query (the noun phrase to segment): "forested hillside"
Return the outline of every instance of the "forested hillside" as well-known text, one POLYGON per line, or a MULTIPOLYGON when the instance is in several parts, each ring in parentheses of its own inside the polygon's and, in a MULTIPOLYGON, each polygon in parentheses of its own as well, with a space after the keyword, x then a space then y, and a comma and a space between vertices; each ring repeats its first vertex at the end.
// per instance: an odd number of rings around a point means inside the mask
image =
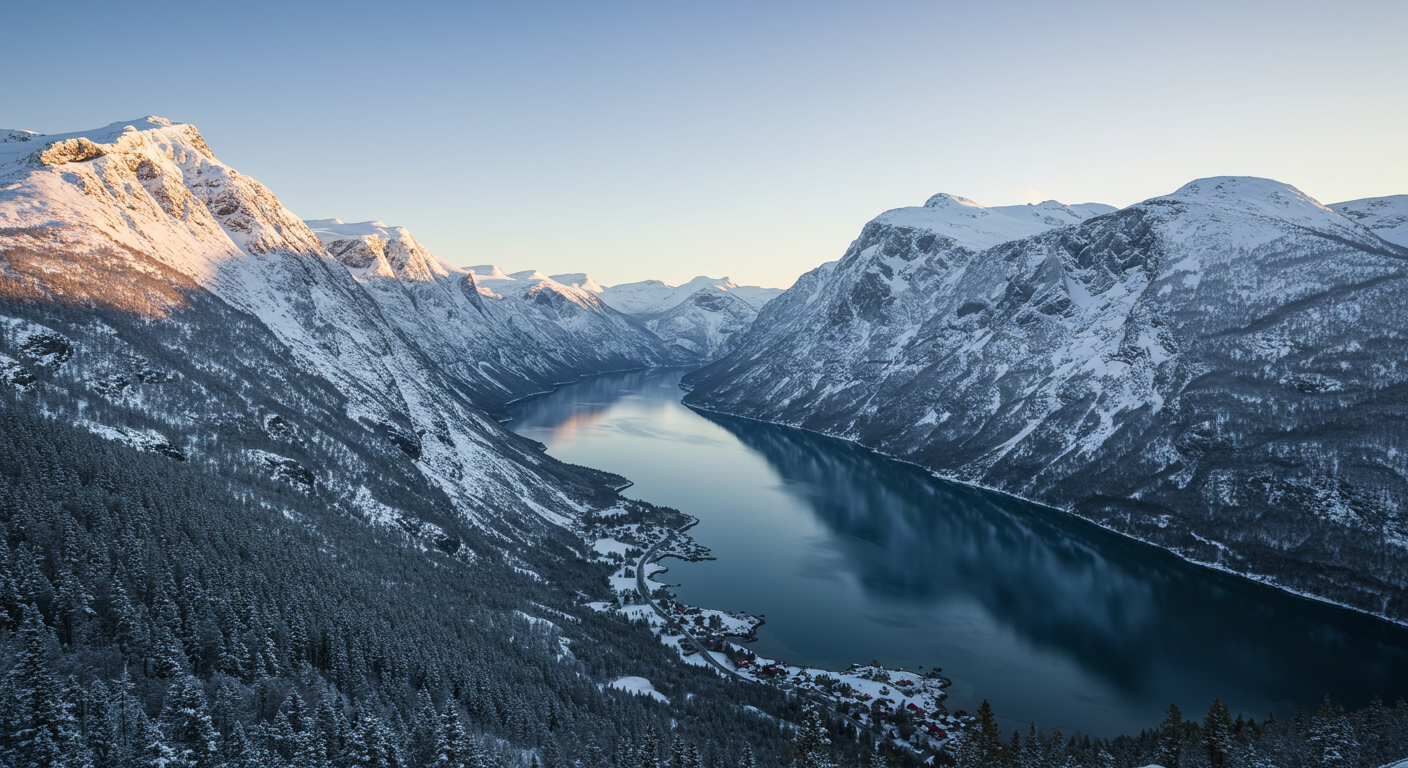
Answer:
POLYGON ((475 291, 470 278, 367 279, 336 259, 265 187, 219 163, 193 128, 153 118, 57 139, 23 134, 0 149, 0 454, 0 666, 5 670, 0 753, 4 766, 431 766, 652 764, 677 744, 691 763, 785 765, 798 706, 770 688, 738 685, 684 662, 646 628, 588 605, 615 597, 582 537, 597 511, 624 508, 627 520, 678 528, 682 515, 617 497, 623 478, 557 462, 498 424, 485 408, 599 366, 655 363, 649 333, 604 312, 578 316, 556 331, 591 339, 604 322, 626 328, 622 343, 598 356, 542 357, 484 342, 534 336, 525 323, 555 322, 551 312, 505 318, 471 309, 480 336, 427 340, 438 326, 398 312, 461 310, 438 300, 475 291), (611 687, 620 676, 647 677, 668 702, 611 687), (512 370, 493 366, 499 352, 523 353, 512 370), (456 342, 470 366, 444 364, 456 342))

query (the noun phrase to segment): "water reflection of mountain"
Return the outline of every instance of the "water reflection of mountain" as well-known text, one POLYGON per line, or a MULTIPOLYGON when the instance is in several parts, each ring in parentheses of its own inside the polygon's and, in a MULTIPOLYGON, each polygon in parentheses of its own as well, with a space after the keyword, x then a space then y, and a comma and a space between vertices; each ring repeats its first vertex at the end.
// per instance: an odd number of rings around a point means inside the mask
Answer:
POLYGON ((512 404, 508 408, 512 429, 520 433, 535 429, 547 429, 554 438, 570 436, 575 432, 598 424, 612 405, 628 397, 639 396, 664 402, 677 401, 679 396, 678 381, 685 371, 655 369, 618 373, 589 378, 539 396, 512 404))
POLYGON ((974 599, 995 619, 1028 640, 1074 658, 1128 694, 1180 677, 1260 692, 1256 704, 1284 702, 1312 703, 1325 691, 1359 704, 1376 692, 1390 698, 1408 692, 1408 631, 1194 566, 1055 511, 983 491, 936 480, 917 468, 884 459, 854 445, 809 433, 705 412, 704 416, 762 455, 825 524, 840 535, 837 545, 868 591, 890 599, 924 601, 974 599), (882 557, 871 547, 846 542, 848 537, 879 545, 882 557))
MULTIPOLYGON (((761 607, 775 620, 763 631, 798 652, 850 659, 853 653, 905 654, 923 664, 941 658, 963 682, 1043 722, 1076 722, 1107 735, 1157 722, 1169 701, 1198 710, 1215 695, 1248 714, 1293 712, 1296 705, 1315 707, 1326 692, 1350 705, 1361 706, 1377 691, 1388 701, 1408 693, 1408 630, 1196 567, 1053 510, 934 479, 918 468, 889 461, 854 445, 814 434, 687 409, 679 404, 678 370, 611 374, 581 382, 514 408, 513 429, 556 445, 577 441, 582 463, 605 462, 631 479, 707 495, 689 476, 722 479, 742 465, 759 466, 764 484, 775 474, 798 503, 794 514, 815 517, 824 532, 821 552, 809 541, 776 542, 776 562, 751 574, 755 577, 801 562, 806 574, 776 572, 791 588, 812 591, 761 607), (642 464, 656 446, 705 442, 723 449, 690 453, 692 465, 642 464), (841 575, 860 586, 856 605, 832 594, 841 575), (830 620, 783 621, 786 611, 820 613, 830 620), (955 626, 978 626, 970 634, 955 626)), ((709 535, 738 539, 712 542, 718 555, 757 551, 748 532, 714 525, 709 535)))

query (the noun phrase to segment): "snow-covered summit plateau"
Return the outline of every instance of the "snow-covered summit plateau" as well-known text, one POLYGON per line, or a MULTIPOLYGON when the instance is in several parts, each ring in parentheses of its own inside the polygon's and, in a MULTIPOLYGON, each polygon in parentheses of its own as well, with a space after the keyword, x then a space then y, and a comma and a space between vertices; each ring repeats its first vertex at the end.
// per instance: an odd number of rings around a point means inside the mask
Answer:
POLYGON ((887 211, 868 224, 840 261, 817 268, 768 305, 731 354, 687 377, 693 404, 844 436, 952 476, 1055 505, 1189 557, 1402 620, 1408 618, 1408 519, 1402 514, 1408 496, 1408 330, 1408 196, 1374 198, 1326 206, 1282 182, 1248 177, 1199 178, 1168 195, 1118 210, 1100 204, 985 207, 957 195, 935 195, 924 206, 887 211), (1367 561, 1392 565, 1368 571, 1367 561))

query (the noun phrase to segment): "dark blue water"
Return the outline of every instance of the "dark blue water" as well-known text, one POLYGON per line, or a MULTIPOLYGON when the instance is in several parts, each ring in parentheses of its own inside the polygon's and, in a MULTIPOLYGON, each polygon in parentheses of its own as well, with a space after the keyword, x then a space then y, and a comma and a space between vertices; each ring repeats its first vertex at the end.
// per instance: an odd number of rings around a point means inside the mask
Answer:
POLYGON ((546 444, 554 457, 622 474, 635 482, 626 495, 686 511, 702 520, 690 533, 718 558, 700 563, 670 562, 669 580, 686 603, 766 615, 756 652, 795 663, 839 668, 876 659, 889 666, 940 668, 954 681, 949 706, 971 710, 987 698, 1007 727, 1035 723, 1112 737, 1158 724, 1170 702, 1199 717, 1216 696, 1247 716, 1291 715, 1300 704, 1313 711, 1327 693, 1351 707, 1364 706, 1376 692, 1388 702, 1408 693, 1408 629, 1195 566, 1045 507, 935 479, 922 470, 816 434, 690 410, 680 403, 679 370, 600 376, 517 406, 511 428, 546 444))

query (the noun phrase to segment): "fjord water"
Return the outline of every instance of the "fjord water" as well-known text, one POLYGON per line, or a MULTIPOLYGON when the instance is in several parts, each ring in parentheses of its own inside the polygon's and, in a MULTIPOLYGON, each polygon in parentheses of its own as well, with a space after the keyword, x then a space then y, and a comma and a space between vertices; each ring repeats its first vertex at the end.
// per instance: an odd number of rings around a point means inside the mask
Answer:
POLYGON ((838 668, 870 660, 911 669, 939 667, 953 680, 948 708, 971 710, 988 698, 1006 730, 1028 724, 1110 736, 1158 725, 1170 703, 1199 718, 1215 696, 1249 717, 1292 716, 1299 705, 1314 711, 1325 695, 1359 708, 1376 693, 1389 702, 1408 693, 1408 629, 1191 564, 1045 507, 945 481, 848 443, 793 429, 691 410, 681 404, 680 371, 656 370, 599 376, 516 405, 509 427, 542 443, 558 459, 620 473, 636 483, 625 494, 699 517, 690 534, 718 559, 688 564, 670 559, 667 578, 684 603, 766 615, 754 651, 792 663, 838 668))

